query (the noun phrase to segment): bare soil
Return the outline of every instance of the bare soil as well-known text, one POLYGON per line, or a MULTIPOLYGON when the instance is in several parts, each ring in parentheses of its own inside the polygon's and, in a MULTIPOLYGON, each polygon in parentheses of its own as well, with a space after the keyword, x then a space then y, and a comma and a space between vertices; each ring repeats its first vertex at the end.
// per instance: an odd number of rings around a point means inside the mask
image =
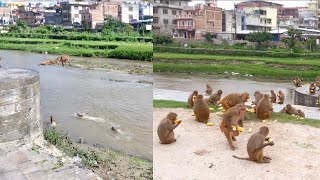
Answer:
POLYGON ((212 113, 209 122, 214 122, 215 126, 208 126, 202 123, 196 122, 191 109, 185 109, 179 108, 175 109, 161 108, 153 110, 153 155, 154 179, 221 179, 314 179, 318 179, 320 171, 320 129, 309 126, 275 122, 261 123, 256 123, 252 126, 250 121, 246 121, 244 125, 245 131, 239 135, 234 143, 238 148, 234 151, 231 150, 224 135, 221 133, 220 128, 221 117, 212 113), (249 137, 264 125, 268 126, 270 130, 269 136, 274 140, 275 146, 267 146, 264 150, 264 154, 272 158, 271 163, 265 164, 260 164, 250 161, 236 159, 231 156, 236 155, 242 157, 247 157, 246 145, 249 137), (159 123, 169 112, 176 112, 182 121, 180 125, 175 130, 176 143, 165 145, 160 144, 157 134, 157 127, 159 123), (252 133, 247 132, 249 128, 253 129, 252 133))

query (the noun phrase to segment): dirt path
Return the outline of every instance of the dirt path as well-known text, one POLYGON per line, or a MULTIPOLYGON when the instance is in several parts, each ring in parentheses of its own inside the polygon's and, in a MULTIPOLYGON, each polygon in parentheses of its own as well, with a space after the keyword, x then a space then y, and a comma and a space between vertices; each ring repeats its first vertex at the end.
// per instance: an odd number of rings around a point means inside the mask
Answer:
MULTIPOLYGON (((204 124, 196 122, 191 114, 193 110, 180 109, 164 109, 162 108, 153 110, 153 155, 154 179, 231 179, 309 179, 318 179, 320 171, 320 129, 307 126, 281 123, 276 123, 268 125, 270 132, 269 136, 274 140, 275 145, 266 147, 264 153, 272 158, 271 164, 259 164, 249 161, 239 160, 232 157, 232 155, 247 157, 246 147, 247 141, 252 134, 256 132, 264 124, 255 122, 252 133, 244 132, 238 136, 235 145, 239 148, 234 151, 230 150, 225 137, 221 132, 219 127, 221 118, 215 114, 211 114, 210 122, 214 122, 215 126, 207 126, 204 124), (178 142, 168 145, 160 145, 156 130, 160 121, 171 111, 177 113, 179 119, 182 119, 182 123, 176 128, 175 133, 178 142), (209 153, 202 156, 196 155, 194 152, 202 149, 209 151, 209 153)), ((250 122, 246 122, 244 126, 247 131, 251 126, 250 122)))

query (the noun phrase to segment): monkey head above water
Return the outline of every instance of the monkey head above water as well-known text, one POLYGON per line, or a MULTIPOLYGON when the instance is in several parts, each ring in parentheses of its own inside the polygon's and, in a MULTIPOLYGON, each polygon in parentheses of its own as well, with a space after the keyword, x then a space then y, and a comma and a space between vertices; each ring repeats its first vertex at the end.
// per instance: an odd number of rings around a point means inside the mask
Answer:
POLYGON ((50 123, 52 128, 55 129, 56 127, 56 122, 53 117, 54 116, 50 115, 50 123))
POLYGON ((88 113, 76 113, 76 115, 77 117, 82 118, 88 115, 88 113))
POLYGON ((248 141, 247 146, 247 150, 249 157, 247 158, 243 158, 235 156, 233 156, 233 157, 244 160, 254 161, 258 163, 270 163, 271 158, 263 155, 263 148, 267 146, 273 146, 274 144, 274 142, 269 139, 271 138, 267 138, 267 137, 269 133, 269 128, 265 126, 264 126, 259 129, 259 132, 256 133, 251 136, 248 141), (266 143, 265 142, 265 141, 270 141, 266 143))
POLYGON ((206 95, 211 95, 213 90, 212 88, 208 83, 206 86, 206 92, 205 90, 206 95))
POLYGON ((316 86, 315 83, 311 83, 309 87, 309 93, 311 94, 315 94, 316 90, 316 86))
POLYGON ((198 94, 198 92, 199 91, 195 90, 192 92, 193 93, 189 95, 188 100, 188 105, 191 109, 193 107, 195 99, 198 94))
POLYGON ((177 120, 177 114, 172 112, 170 112, 165 118, 161 120, 160 124, 158 126, 157 133, 160 140, 160 144, 170 144, 176 141, 176 140, 174 137, 174 132, 173 130, 179 125, 181 121, 178 121, 178 123, 174 122, 177 120))
POLYGON ((209 107, 207 103, 203 98, 203 96, 199 94, 196 98, 194 104, 193 108, 194 114, 196 118, 197 121, 201 122, 208 123, 208 121, 210 116, 210 112, 209 107))
POLYGON ((233 93, 229 94, 219 101, 218 105, 221 104, 225 110, 229 109, 229 108, 241 103, 249 102, 250 100, 249 94, 245 92, 243 93, 233 93))
POLYGON ((236 141, 235 136, 237 136, 239 135, 239 131, 238 129, 234 129, 233 126, 236 127, 238 126, 243 127, 243 123, 246 113, 246 106, 243 104, 237 104, 237 105, 228 109, 223 115, 223 119, 220 125, 220 129, 225 135, 229 144, 230 148, 233 150, 237 149, 236 148, 233 144, 232 141, 236 141))
POLYGON ((296 88, 297 87, 301 87, 301 79, 297 76, 296 76, 293 81, 296 88))

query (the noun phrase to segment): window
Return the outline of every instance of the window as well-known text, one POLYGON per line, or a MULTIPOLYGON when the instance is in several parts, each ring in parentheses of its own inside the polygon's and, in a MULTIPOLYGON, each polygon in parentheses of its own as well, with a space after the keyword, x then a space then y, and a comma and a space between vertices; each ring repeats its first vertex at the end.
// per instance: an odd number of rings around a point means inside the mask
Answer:
POLYGON ((172 20, 172 24, 176 24, 175 25, 177 24, 177 20, 172 20))
POLYGON ((158 24, 159 19, 157 18, 153 18, 153 22, 154 24, 158 24))
POLYGON ((172 10, 172 15, 176 15, 176 10, 172 10))
POLYGON ((163 19, 163 23, 166 24, 168 24, 168 19, 163 19))
POLYGON ((184 21, 179 21, 179 26, 184 26, 184 21))
POLYGON ((154 14, 158 14, 158 8, 154 8, 153 10, 154 14))
POLYGON ((133 19, 133 15, 129 15, 129 20, 132 20, 133 19))
POLYGON ((168 14, 168 9, 163 9, 163 14, 168 14))
POLYGON ((188 24, 188 26, 193 26, 193 21, 189 21, 188 24))
POLYGON ((129 9, 129 11, 133 11, 133 6, 130 6, 129 9))
POLYGON ((74 6, 74 10, 78 10, 79 9, 78 6, 74 6))

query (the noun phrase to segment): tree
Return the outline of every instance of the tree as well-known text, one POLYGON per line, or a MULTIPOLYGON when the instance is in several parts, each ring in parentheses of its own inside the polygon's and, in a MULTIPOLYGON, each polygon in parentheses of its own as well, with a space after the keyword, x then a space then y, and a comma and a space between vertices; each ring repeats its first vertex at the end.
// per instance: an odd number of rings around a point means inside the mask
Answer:
POLYGON ((212 35, 209 33, 207 33, 201 36, 205 38, 207 42, 212 42, 212 35))
POLYGON ((302 33, 301 31, 293 28, 289 28, 288 30, 288 34, 289 38, 286 38, 281 41, 284 42, 291 50, 292 53, 294 47, 296 46, 298 41, 300 41, 300 36, 301 38, 302 33))
POLYGON ((116 19, 111 16, 107 16, 104 21, 104 23, 102 28, 102 32, 103 34, 118 33, 126 33, 128 36, 133 31, 133 27, 131 25, 124 23, 121 21, 116 19))
POLYGON ((16 24, 16 25, 11 26, 9 30, 10 33, 19 33, 26 32, 29 28, 26 22, 22 20, 18 20, 16 24))
POLYGON ((271 33, 269 33, 265 31, 257 31, 259 32, 254 32, 249 34, 246 38, 248 41, 257 43, 257 46, 258 48, 263 47, 263 44, 272 40, 272 37, 271 33))
POLYGON ((306 40, 306 44, 307 48, 309 48, 310 51, 313 52, 315 51, 317 46, 316 42, 316 38, 312 37, 311 37, 306 40))

